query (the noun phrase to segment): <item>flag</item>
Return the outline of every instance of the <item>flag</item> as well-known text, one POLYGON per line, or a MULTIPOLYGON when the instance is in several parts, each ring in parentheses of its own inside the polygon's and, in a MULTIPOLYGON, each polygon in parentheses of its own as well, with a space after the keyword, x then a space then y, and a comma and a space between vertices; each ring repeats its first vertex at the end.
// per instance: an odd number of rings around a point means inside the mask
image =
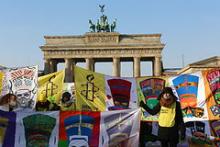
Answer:
POLYGON ((99 73, 97 73, 75 66, 74 71, 75 78, 76 98, 76 110, 83 111, 83 110, 96 111, 105 111, 106 107, 105 101, 106 97, 105 90, 105 82, 104 75, 99 73))
POLYGON ((56 72, 50 74, 39 77, 38 82, 38 101, 39 101, 43 102, 47 100, 53 103, 59 104, 62 95, 64 76, 64 70, 56 72))

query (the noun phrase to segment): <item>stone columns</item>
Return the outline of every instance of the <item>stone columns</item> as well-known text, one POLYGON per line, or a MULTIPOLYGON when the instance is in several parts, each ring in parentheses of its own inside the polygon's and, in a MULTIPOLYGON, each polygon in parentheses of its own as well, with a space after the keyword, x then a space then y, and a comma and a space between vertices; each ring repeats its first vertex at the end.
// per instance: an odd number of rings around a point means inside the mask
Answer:
POLYGON ((44 63, 44 74, 49 74, 50 72, 50 59, 43 59, 45 60, 44 63))
POLYGON ((86 58, 86 69, 93 71, 94 71, 95 67, 94 69, 94 60, 91 58, 86 58))
POLYGON ((119 68, 121 68, 120 65, 120 58, 115 58, 117 57, 113 58, 113 67, 112 76, 115 76, 120 77, 120 75, 121 69, 119 68))
POLYGON ((51 59, 53 60, 50 60, 49 64, 50 62, 50 73, 56 72, 57 70, 57 63, 56 59, 51 59))
POLYGON ((74 71, 74 64, 73 59, 69 58, 66 58, 65 61, 65 82, 73 82, 74 80, 73 73, 74 73, 73 69, 74 71))
POLYGON ((155 56, 154 63, 153 62, 154 68, 154 76, 160 76, 161 74, 161 57, 155 56))
POLYGON ((133 72, 133 77, 139 77, 140 75, 140 71, 141 73, 140 68, 140 57, 134 57, 133 60, 134 58, 133 66, 133 70, 134 74, 133 72))

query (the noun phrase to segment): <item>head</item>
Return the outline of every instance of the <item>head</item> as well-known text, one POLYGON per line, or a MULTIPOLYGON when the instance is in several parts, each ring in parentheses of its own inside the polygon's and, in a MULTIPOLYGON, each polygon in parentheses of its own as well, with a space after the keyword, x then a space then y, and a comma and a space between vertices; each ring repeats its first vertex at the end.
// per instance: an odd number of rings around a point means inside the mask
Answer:
POLYGON ((174 102, 176 101, 176 97, 173 92, 171 87, 165 87, 162 92, 159 96, 158 98, 160 102, 161 105, 164 106, 168 107, 169 106, 174 102))
POLYGON ((62 100, 61 98, 62 104, 63 104, 67 107, 71 106, 73 102, 73 100, 72 95, 68 92, 64 92, 62 95, 62 100))
POLYGON ((19 107, 21 107, 26 108, 30 106, 31 100, 31 91, 27 89, 20 89, 16 91, 15 94, 17 97, 17 103, 19 107))
POLYGON ((17 103, 16 101, 17 99, 16 95, 12 94, 10 94, 9 97, 9 102, 8 100, 9 106, 10 107, 16 107, 17 103))

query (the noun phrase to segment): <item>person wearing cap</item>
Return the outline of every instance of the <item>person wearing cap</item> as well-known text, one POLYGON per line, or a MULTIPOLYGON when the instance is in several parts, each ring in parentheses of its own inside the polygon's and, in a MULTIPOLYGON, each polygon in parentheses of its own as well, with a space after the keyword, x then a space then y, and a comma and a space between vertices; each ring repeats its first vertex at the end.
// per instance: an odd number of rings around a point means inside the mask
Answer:
POLYGON ((149 108, 147 104, 146 104, 142 101, 140 102, 140 106, 146 110, 146 111, 152 115, 159 114, 158 117, 158 126, 159 124, 158 133, 158 137, 161 143, 161 147, 176 147, 179 141, 179 130, 181 137, 180 135, 181 140, 185 140, 185 132, 186 130, 184 125, 182 112, 181 109, 180 104, 177 100, 177 98, 174 94, 171 87, 165 87, 161 93, 158 97, 159 103, 151 109, 152 108, 149 108))

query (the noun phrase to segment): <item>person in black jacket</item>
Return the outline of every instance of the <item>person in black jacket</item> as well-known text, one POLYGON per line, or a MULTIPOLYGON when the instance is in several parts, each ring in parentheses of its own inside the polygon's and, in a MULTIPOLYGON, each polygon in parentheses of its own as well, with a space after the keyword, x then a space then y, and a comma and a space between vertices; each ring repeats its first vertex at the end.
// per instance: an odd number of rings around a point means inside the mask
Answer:
POLYGON ((178 143, 179 139, 179 132, 180 130, 181 140, 184 140, 185 138, 185 132, 186 130, 184 125, 182 112, 181 109, 180 104, 177 100, 177 98, 174 94, 171 87, 165 87, 161 93, 158 97, 159 103, 152 109, 151 109, 142 101, 140 102, 140 106, 144 108, 146 111, 152 115, 159 114, 158 117, 158 122, 159 126, 158 131, 158 137, 161 143, 162 147, 176 147, 178 143))

